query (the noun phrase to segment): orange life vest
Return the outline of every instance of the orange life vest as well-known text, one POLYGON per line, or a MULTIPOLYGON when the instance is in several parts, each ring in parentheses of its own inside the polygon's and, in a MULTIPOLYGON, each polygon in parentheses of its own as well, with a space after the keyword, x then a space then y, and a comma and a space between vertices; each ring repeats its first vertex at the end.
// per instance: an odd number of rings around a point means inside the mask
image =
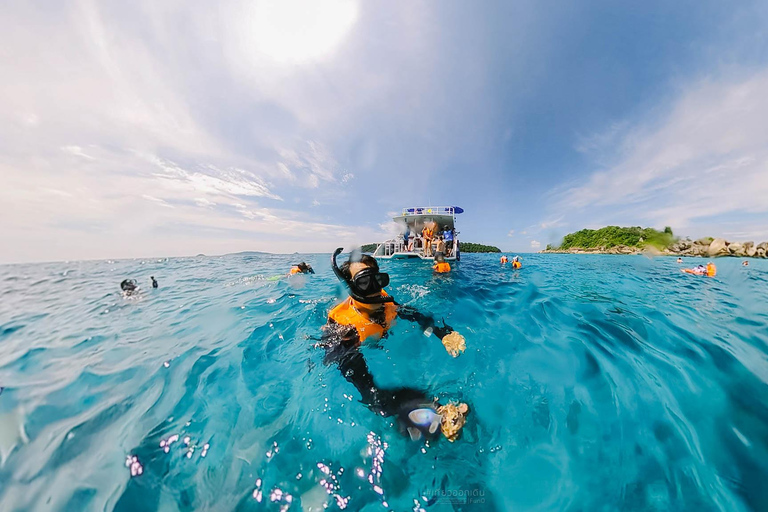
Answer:
POLYGON ((502 256, 500 260, 501 263, 504 264, 508 262, 508 258, 506 256, 502 256))
MULTIPOLYGON (((384 303, 384 313, 385 327, 371 320, 368 314, 359 303, 350 297, 348 298, 332 309, 329 314, 329 318, 338 324, 345 325, 354 326, 358 333, 361 342, 372 335, 380 338, 391 325, 397 315, 397 306, 393 303, 384 303)), ((381 291, 383 295, 387 295, 385 291, 381 291)))
POLYGON ((512 265, 514 269, 515 268, 521 268, 521 262, 517 261, 513 261, 512 265))
POLYGON ((299 266, 292 266, 289 273, 292 275, 294 274, 301 273, 301 270, 297 267, 299 266))
POLYGON ((706 275, 710 277, 712 277, 716 276, 716 266, 712 263, 708 263, 706 266, 706 275))
POLYGON ((436 263, 433 268, 436 272, 440 273, 449 272, 451 269, 450 264, 447 262, 443 262, 441 263, 436 263))

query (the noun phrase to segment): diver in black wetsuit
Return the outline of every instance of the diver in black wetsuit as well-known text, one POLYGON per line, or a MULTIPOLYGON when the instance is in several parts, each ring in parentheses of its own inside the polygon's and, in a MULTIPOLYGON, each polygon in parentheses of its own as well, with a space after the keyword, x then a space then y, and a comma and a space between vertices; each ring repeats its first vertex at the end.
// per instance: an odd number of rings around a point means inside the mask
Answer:
POLYGON ((152 288, 156 288, 155 289, 159 287, 157 280, 153 277, 155 276, 150 276, 152 287, 152 288))
POLYGON ((417 323, 427 333, 434 334, 441 339, 454 330, 448 326, 438 327, 432 317, 421 313, 412 308, 397 304, 383 289, 390 283, 388 274, 380 272, 377 261, 369 255, 362 255, 358 261, 347 261, 339 268, 336 263, 336 257, 343 250, 339 247, 332 257, 332 266, 338 278, 347 284, 350 296, 330 312, 328 322, 323 328, 323 335, 320 344, 326 351, 325 364, 337 363, 343 376, 358 389, 364 403, 377 413, 386 416, 397 416, 402 431, 408 433, 413 440, 435 435, 439 428, 440 418, 435 411, 437 404, 422 391, 413 388, 383 389, 377 387, 360 350, 361 343, 370 337, 385 337, 393 321, 398 318, 417 323))

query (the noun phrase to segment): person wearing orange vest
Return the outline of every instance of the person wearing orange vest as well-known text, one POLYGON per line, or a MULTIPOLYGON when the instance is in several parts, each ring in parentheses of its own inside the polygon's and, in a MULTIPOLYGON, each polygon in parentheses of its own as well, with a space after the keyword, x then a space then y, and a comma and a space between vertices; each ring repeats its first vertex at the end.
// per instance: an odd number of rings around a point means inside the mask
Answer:
POLYGON ((712 277, 716 276, 717 272, 716 266, 712 262, 708 262, 706 266, 701 265, 697 265, 696 267, 688 269, 682 269, 682 272, 691 274, 712 277))
POLYGON ((515 256, 512 261, 512 268, 515 269, 520 269, 521 267, 521 262, 519 258, 519 256, 515 256))
POLYGON ((301 273, 302 274, 310 274, 308 273, 314 274, 314 271, 311 266, 305 263, 306 262, 302 262, 297 265, 293 265, 289 271, 289 275, 293 275, 301 273))
POLYGON ((500 262, 502 265, 507 263, 508 261, 508 259, 506 255, 504 255, 500 258, 500 262))
POLYGON ((450 264, 447 261, 446 262, 442 252, 438 252, 435 256, 435 262, 433 268, 434 271, 440 273, 450 272, 451 268, 450 264))
POLYGON ((424 242, 424 256, 430 256, 432 251, 432 240, 434 235, 434 231, 431 225, 425 225, 422 231, 422 235, 424 242))
POLYGON ((346 284, 349 290, 349 297, 330 311, 327 324, 323 328, 322 338, 318 346, 325 349, 325 364, 337 364, 344 378, 354 385, 361 395, 362 402, 378 414, 385 416, 396 416, 402 431, 409 434, 412 439, 429 438, 439 432, 440 416, 436 413, 437 403, 420 390, 406 387, 394 389, 385 389, 377 387, 360 350, 361 344, 368 339, 379 339, 387 337, 391 326, 397 318, 416 323, 429 335, 434 334, 441 340, 448 335, 463 338, 444 322, 442 327, 437 325, 433 317, 423 314, 412 308, 398 304, 384 289, 389 283, 389 275, 380 271, 376 260, 372 256, 362 255, 356 260, 351 259, 339 267, 335 260, 343 249, 339 247, 332 256, 332 268, 339 279, 346 284))

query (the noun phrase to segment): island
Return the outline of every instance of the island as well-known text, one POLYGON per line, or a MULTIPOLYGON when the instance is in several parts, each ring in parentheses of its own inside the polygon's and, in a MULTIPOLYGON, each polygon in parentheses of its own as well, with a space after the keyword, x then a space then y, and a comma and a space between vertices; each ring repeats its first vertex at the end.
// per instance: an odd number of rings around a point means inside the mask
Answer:
POLYGON ((676 237, 670 227, 665 227, 662 232, 652 228, 608 226, 598 229, 585 229, 566 235, 561 244, 555 246, 550 244, 540 253, 597 254, 627 254, 650 253, 659 255, 713 257, 726 256, 768 258, 768 242, 756 243, 751 241, 743 242, 730 242, 722 238, 705 237, 695 240, 688 238, 683 239, 676 237))

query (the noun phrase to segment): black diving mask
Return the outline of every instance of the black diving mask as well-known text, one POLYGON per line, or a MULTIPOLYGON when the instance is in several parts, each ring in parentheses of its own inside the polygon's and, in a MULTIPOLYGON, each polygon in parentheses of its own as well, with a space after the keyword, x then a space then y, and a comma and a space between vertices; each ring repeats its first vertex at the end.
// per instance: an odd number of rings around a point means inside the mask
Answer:
POLYGON ((346 278, 339 268, 336 261, 337 256, 344 250, 338 247, 332 256, 332 267, 337 277, 342 281, 346 283, 349 289, 350 295, 356 301, 367 304, 379 304, 383 303, 394 302, 394 298, 389 296, 381 295, 383 288, 389 285, 390 279, 387 273, 378 272, 372 268, 368 267, 360 271, 350 281, 346 278), (369 295, 379 294, 374 296, 369 295))

